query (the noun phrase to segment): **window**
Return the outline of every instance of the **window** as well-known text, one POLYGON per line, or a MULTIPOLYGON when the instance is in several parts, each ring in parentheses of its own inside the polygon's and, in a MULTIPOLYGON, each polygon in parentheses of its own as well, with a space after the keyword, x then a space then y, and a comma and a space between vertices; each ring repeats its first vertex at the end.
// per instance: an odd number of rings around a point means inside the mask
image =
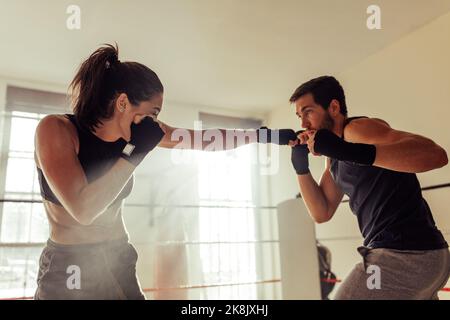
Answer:
MULTIPOLYGON (((34 133, 39 120, 45 116, 45 114, 18 112, 13 111, 10 120, 10 135, 8 145, 9 147, 6 165, 6 178, 3 198, 20 200, 27 199, 33 199, 40 200, 39 186, 37 176, 34 159, 34 133)), ((4 243, 31 242, 44 242, 48 237, 48 229, 47 220, 41 203, 3 202, 0 236, 0 242, 4 243)))
MULTIPOLYGON (((36 287, 36 281, 39 257, 49 234, 48 222, 42 203, 33 203, 32 200, 41 200, 40 191, 34 159, 34 135, 38 122, 45 116, 58 110, 51 106, 57 101, 65 101, 64 95, 14 87, 7 87, 7 104, 3 119, 2 138, 2 153, 0 172, 0 190, 2 202, 0 202, 0 297, 19 297, 32 296, 36 287)), ((65 110, 60 104, 59 114, 65 110)))
MULTIPOLYGON (((253 196, 253 187, 257 178, 252 169, 255 163, 256 151, 256 145, 248 145, 230 151, 210 152, 198 152, 199 192, 200 203, 199 214, 199 236, 201 244, 200 251, 200 256, 205 284, 225 284, 250 283, 257 280, 256 259, 256 249, 254 241, 256 237, 255 230, 255 218, 254 211, 251 207, 256 205, 253 196)), ((201 299, 257 299, 256 285, 234 285, 209 288, 203 291, 201 299)), ((223 117, 201 114, 201 118, 205 127, 226 127, 239 128, 258 127, 260 122, 237 120, 245 123, 237 123, 228 117, 223 117)))

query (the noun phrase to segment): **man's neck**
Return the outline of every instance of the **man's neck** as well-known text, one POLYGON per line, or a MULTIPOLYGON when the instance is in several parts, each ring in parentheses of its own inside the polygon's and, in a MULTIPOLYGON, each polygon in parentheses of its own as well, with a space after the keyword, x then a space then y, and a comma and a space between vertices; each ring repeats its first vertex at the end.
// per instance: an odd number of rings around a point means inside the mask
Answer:
POLYGON ((335 121, 335 126, 334 124, 333 132, 338 136, 343 138, 344 128, 344 123, 347 118, 348 117, 342 117, 335 121))

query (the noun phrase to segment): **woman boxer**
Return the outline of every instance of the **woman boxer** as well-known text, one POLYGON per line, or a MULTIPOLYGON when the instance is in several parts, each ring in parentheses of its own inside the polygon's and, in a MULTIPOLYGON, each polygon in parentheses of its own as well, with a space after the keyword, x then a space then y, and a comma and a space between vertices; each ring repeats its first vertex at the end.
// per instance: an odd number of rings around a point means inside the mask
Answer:
MULTIPOLYGON (((50 224, 51 235, 41 255, 35 299, 144 299, 136 274, 137 252, 129 242, 121 214, 122 204, 133 188, 133 172, 149 152, 157 146, 171 148, 179 145, 184 148, 203 149, 206 144, 195 145, 192 140, 170 139, 175 129, 156 120, 163 104, 163 86, 157 75, 147 67, 137 62, 119 62, 117 47, 106 45, 95 51, 81 66, 71 84, 74 114, 50 115, 41 120, 37 128, 35 138, 35 157, 44 205, 50 224)), ((236 143, 223 143, 224 148, 233 148, 253 142, 262 142, 260 130, 235 131, 245 135, 246 139, 238 139, 236 143)), ((296 140, 295 131, 288 129, 278 131, 279 141, 265 141, 287 145, 289 140, 296 140)), ((224 140, 227 135, 226 130, 221 130, 224 140)), ((195 136, 193 131, 189 130, 191 138, 195 136)))

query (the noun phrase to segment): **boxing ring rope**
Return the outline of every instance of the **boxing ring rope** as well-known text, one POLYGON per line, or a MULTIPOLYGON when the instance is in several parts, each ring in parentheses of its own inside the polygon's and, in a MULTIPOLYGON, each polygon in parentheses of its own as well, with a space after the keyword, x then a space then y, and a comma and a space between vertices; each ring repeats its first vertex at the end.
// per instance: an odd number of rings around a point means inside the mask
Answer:
MULTIPOLYGON (((134 207, 157 208, 165 208, 188 209, 208 208, 219 209, 252 209, 269 210, 276 209, 276 206, 234 206, 226 205, 228 206, 222 205, 195 205, 187 204, 183 205, 161 204, 153 204, 131 203, 126 203, 125 201, 124 206, 127 207, 134 207)), ((39 199, 0 199, 0 203, 42 203, 43 201, 39 199)))
MULTIPOLYGON (((183 285, 175 287, 143 288, 142 292, 178 291, 179 290, 205 289, 217 287, 225 287, 251 285, 271 284, 280 283, 281 279, 277 278, 273 279, 259 280, 247 282, 213 283, 209 283, 193 285, 183 285)), ((129 204, 125 203, 125 207, 167 208, 190 209, 206 208, 223 209, 248 209, 271 210, 277 209, 277 206, 241 206, 207 205, 174 205, 152 204, 129 204)), ((279 243, 279 240, 251 240, 249 241, 169 241, 151 242, 145 244, 157 246, 188 245, 214 245, 241 244, 245 245, 249 244, 270 243, 279 243)), ((25 242, 21 243, 0 243, 0 247, 18 248, 27 247, 41 247, 45 246, 46 242, 25 242)), ((41 203, 44 201, 37 199, 0 199, 0 203, 41 203)), ((422 191, 450 187, 450 183, 422 187, 422 191)), ((32 300, 32 296, 0 298, 0 300, 32 300)), ((344 240, 357 239, 357 237, 335 237, 331 238, 324 238, 319 240, 325 241, 332 240, 344 240)), ((320 281, 330 283, 341 283, 342 279, 320 279, 320 281)), ((439 290, 442 292, 450 292, 450 286, 439 290)), ((449 234, 449 230, 443 230, 443 234, 449 234)), ((348 200, 343 200, 342 203, 348 202, 348 200)))
MULTIPOLYGON (((169 208, 190 209, 203 208, 226 209, 253 209, 266 210, 277 209, 277 206, 245 206, 205 205, 200 206, 187 204, 183 205, 163 204, 145 204, 133 203, 129 204, 125 202, 124 207, 136 207, 159 208, 169 208)), ((44 202, 40 199, 0 199, 0 203, 41 203, 44 202)), ((450 187, 450 183, 441 184, 433 185, 421 188, 421 191, 426 191, 450 187)), ((350 201, 347 199, 341 200, 341 203, 345 203, 350 201)))
MULTIPOLYGON (((243 286, 241 285, 254 285, 274 283, 280 283, 282 279, 270 279, 266 280, 260 280, 249 282, 224 283, 216 283, 196 285, 184 285, 176 287, 156 288, 146 288, 142 289, 143 293, 148 292, 171 291, 185 290, 198 289, 206 289, 216 287, 243 286)), ((26 297, 18 297, 4 298, 0 298, 0 300, 32 300, 33 298, 31 295, 26 297)), ((319 279, 323 282, 330 283, 339 283, 343 281, 340 279, 319 279)), ((439 291, 446 292, 450 292, 450 287, 444 288, 439 291)))
MULTIPOLYGON (((270 279, 266 280, 260 280, 248 282, 223 283, 216 283, 196 285, 184 285, 176 287, 154 288, 148 288, 142 289, 143 292, 147 292, 170 291, 182 290, 199 289, 204 289, 216 287, 243 286, 241 285, 254 285, 274 283, 280 283, 282 279, 270 279)), ((30 300, 34 297, 14 297, 12 298, 0 298, 0 300, 30 300)), ((337 283, 343 281, 339 279, 321 279, 321 281, 331 283, 337 283)))

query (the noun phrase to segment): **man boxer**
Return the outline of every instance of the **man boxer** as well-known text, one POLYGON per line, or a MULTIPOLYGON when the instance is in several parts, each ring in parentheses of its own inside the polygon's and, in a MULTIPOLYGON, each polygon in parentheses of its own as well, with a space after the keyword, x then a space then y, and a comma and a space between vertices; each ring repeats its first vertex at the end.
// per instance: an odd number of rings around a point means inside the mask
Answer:
POLYGON ((302 197, 312 218, 319 224, 331 220, 345 193, 349 197, 351 210, 356 215, 365 245, 357 249, 364 259, 355 266, 336 292, 335 299, 438 299, 437 293, 447 282, 450 272, 450 256, 447 243, 435 224, 430 208, 421 193, 421 189, 416 174, 445 166, 448 162, 446 151, 431 140, 419 135, 393 129, 384 120, 365 117, 348 117, 344 91, 335 77, 323 76, 302 84, 291 96, 290 102, 295 104, 297 116, 306 130, 298 135, 300 144, 292 148, 292 163, 297 174, 302 197), (327 156, 326 165, 319 184, 314 180, 308 168, 308 152, 315 156, 327 156), (372 274, 368 268, 372 265, 377 267, 380 272, 379 285, 370 285, 367 280, 372 274))

